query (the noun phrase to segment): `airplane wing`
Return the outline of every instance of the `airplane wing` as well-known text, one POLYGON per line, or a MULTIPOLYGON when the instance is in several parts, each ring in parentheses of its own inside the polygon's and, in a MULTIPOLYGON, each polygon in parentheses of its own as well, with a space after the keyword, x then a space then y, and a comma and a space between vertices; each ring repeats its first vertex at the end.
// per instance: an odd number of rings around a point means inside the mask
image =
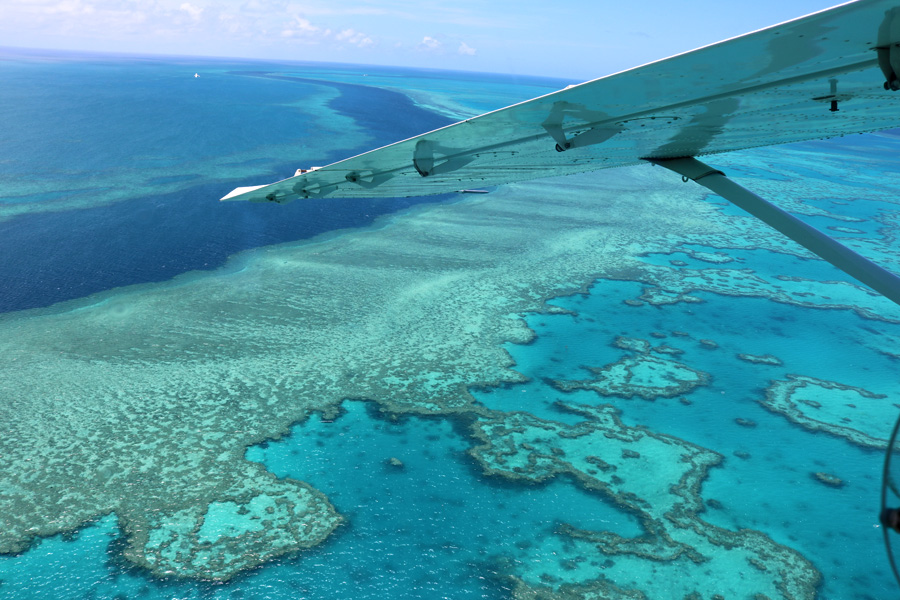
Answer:
POLYGON ((221 200, 237 200, 285 202, 296 198, 341 197, 396 197, 419 196, 639 163, 645 160, 705 155, 742 149, 900 127, 900 80, 900 0, 860 0, 682 54, 575 86, 470 119, 319 168, 273 184, 235 189, 221 200))

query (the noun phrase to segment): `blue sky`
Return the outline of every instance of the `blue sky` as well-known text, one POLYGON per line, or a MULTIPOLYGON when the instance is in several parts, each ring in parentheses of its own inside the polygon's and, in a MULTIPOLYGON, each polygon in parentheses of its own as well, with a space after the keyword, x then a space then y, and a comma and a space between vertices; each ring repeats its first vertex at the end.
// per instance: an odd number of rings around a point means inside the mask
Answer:
POLYGON ((555 3, 526 0, 465 0, 435 2, 430 0, 302 0, 0 0, 0 46, 121 52, 282 59, 411 66, 590 79, 836 5, 833 0, 758 0, 751 2, 724 2, 720 0, 577 0, 555 3))

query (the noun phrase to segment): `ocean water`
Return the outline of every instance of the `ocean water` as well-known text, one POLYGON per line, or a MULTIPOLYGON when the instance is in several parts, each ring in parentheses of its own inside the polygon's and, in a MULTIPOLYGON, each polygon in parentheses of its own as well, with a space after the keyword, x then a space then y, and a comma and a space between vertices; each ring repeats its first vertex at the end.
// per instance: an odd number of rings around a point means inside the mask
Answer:
MULTIPOLYGON (((45 53, 0 49, 0 244, 0 423, 0 598, 496 598, 563 597, 888 598, 896 596, 877 520, 884 446, 900 407, 900 311, 715 198, 647 166, 509 186, 478 197, 454 195, 373 201, 322 199, 276 206, 216 202, 234 187, 266 182, 563 87, 570 81, 363 66, 45 53)), ((715 157, 729 175, 899 272, 900 196, 894 186, 900 140, 890 132, 715 157)))

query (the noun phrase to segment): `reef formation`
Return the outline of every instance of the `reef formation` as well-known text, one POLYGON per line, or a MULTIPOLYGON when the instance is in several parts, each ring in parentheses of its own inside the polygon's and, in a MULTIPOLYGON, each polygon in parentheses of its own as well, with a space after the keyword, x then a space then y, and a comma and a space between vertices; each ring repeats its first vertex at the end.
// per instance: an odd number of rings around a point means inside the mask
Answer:
POLYGON ((787 380, 773 382, 767 390, 763 405, 771 411, 781 414, 793 422, 811 431, 822 431, 845 439, 861 446, 882 449, 887 447, 887 437, 890 432, 886 425, 897 410, 886 401, 887 396, 856 387, 799 375, 789 375, 787 380))
POLYGON ((686 394, 696 388, 707 384, 709 380, 708 374, 673 360, 653 355, 653 352, 665 355, 678 355, 680 351, 665 345, 655 347, 647 340, 620 337, 614 342, 615 346, 632 353, 614 363, 600 367, 591 367, 587 369, 596 375, 594 379, 582 381, 552 381, 553 385, 561 391, 568 392, 579 389, 592 390, 604 396, 618 396, 627 398, 638 397, 645 400, 654 400, 658 398, 670 398, 686 394))
POLYGON ((333 235, 312 242, 263 248, 236 256, 222 271, 184 275, 167 284, 124 288, 48 309, 0 315, 3 436, 0 440, 0 469, 5 475, 0 514, 6 515, 0 535, 0 553, 21 552, 34 538, 72 530, 105 513, 116 512, 128 545, 127 558, 157 574, 222 580, 268 557, 320 543, 340 521, 324 495, 297 482, 273 480, 242 456, 247 446, 278 437, 313 411, 330 411, 345 398, 368 398, 392 411, 435 414, 465 411, 471 407, 470 385, 522 382, 502 344, 528 342, 533 335, 518 314, 554 310, 545 299, 581 291, 599 276, 626 277, 643 268, 636 254, 654 244, 664 250, 674 226, 686 232, 715 231, 710 208, 690 193, 654 192, 646 177, 625 169, 602 184, 610 201, 602 217, 595 210, 596 179, 570 178, 564 194, 552 183, 511 186, 484 198, 419 208, 399 219, 386 219, 370 230, 333 235), (219 518, 235 523, 223 529, 211 522, 219 518), (273 551, 258 553, 263 538, 273 551), (631 219, 643 213, 639 230, 631 219))
POLYGON ((711 525, 699 517, 704 509, 699 490, 708 470, 721 462, 721 455, 670 436, 656 434, 644 428, 623 426, 616 409, 607 405, 596 407, 564 405, 567 410, 580 414, 586 420, 573 426, 542 420, 526 413, 505 413, 481 419, 476 424, 476 435, 483 443, 470 451, 488 475, 535 483, 560 475, 570 475, 587 489, 600 493, 624 510, 638 516, 645 534, 629 540, 610 532, 585 531, 563 524, 556 534, 568 538, 567 551, 558 563, 545 566, 534 586, 572 585, 572 579, 594 592, 583 597, 628 598, 659 598, 712 597, 717 593, 727 597, 750 597, 758 593, 765 597, 812 598, 821 575, 801 554, 778 544, 760 532, 747 529, 734 532, 711 525))
MULTIPOLYGON (((853 283, 762 276, 723 253, 686 247, 757 249, 807 258, 806 254, 741 217, 723 216, 692 187, 665 188, 666 174, 623 168, 612 175, 568 177, 564 188, 554 181, 509 186, 484 197, 418 208, 364 231, 342 232, 306 243, 264 248, 234 257, 227 268, 211 274, 190 274, 163 285, 125 288, 49 309, 0 316, 0 380, 5 381, 0 416, 7 427, 0 441, 0 469, 5 473, 0 553, 22 552, 34 538, 75 529, 101 514, 116 513, 127 541, 126 558, 158 575, 223 580, 272 558, 320 543, 343 521, 322 493, 299 481, 278 479, 244 457, 246 447, 281 435, 316 411, 329 414, 346 398, 365 398, 394 413, 474 416, 472 456, 488 476, 530 484, 565 475, 638 517, 645 534, 635 539, 561 524, 556 533, 571 548, 566 561, 540 573, 508 572, 518 596, 648 597, 737 596, 812 598, 821 576, 801 554, 752 529, 728 530, 705 521, 701 482, 724 460, 719 454, 678 438, 623 424, 615 408, 560 405, 583 421, 570 426, 518 412, 499 413, 476 406, 470 388, 524 382, 503 344, 530 342, 534 336, 521 317, 528 313, 564 312, 546 302, 553 297, 586 291, 597 279, 641 282, 641 295, 623 300, 636 311, 677 303, 703 304, 703 294, 755 297, 800 307, 852 311, 864 319, 898 324, 900 317, 880 299, 853 283), (653 265, 640 257, 677 251, 714 266, 653 265)), ((592 380, 553 382, 561 391, 591 390, 607 398, 676 398, 708 384, 711 376, 682 362, 677 347, 622 336, 613 343, 625 355, 614 363, 590 368, 592 380)), ((799 424, 876 448, 883 440, 854 421, 879 396, 863 389, 798 375, 770 386, 765 405, 799 424), (824 391, 842 407, 819 400, 824 391)), ((713 352, 718 343, 702 338, 701 345, 713 352)), ((752 463, 749 452, 733 455, 752 463)))

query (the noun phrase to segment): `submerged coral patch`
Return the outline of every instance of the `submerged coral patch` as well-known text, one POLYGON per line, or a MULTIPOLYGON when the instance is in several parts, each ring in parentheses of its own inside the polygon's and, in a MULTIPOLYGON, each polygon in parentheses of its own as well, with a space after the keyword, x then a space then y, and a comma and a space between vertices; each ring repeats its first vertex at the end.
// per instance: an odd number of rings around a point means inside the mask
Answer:
POLYGON ((755 355, 744 353, 739 353, 736 357, 740 360, 754 364, 773 366, 782 366, 782 361, 778 358, 770 354, 760 355, 755 355))
POLYGON ((275 479, 269 476, 260 478, 236 496, 227 496, 204 507, 191 507, 169 514, 153 514, 148 520, 149 530, 134 534, 132 546, 125 554, 135 562, 145 565, 155 574, 218 580, 227 579, 239 571, 259 565, 274 557, 318 544, 342 521, 323 494, 300 482, 275 479))
POLYGON ((842 226, 828 226, 827 229, 840 233, 844 233, 848 234, 857 235, 865 234, 866 232, 862 230, 854 228, 842 226))
POLYGON ((615 340, 614 346, 634 353, 613 363, 600 367, 588 368, 595 375, 595 379, 579 381, 553 380, 552 385, 561 391, 568 392, 583 389, 592 390, 604 396, 617 396, 627 398, 637 397, 646 400, 654 400, 658 398, 670 398, 686 394, 698 387, 707 385, 710 379, 708 374, 673 360, 656 356, 652 352, 667 355, 679 355, 681 351, 665 344, 654 348, 648 340, 620 337, 615 340))
POLYGON ((835 488, 839 488, 844 486, 844 481, 840 478, 831 474, 823 472, 815 472, 810 475, 817 481, 827 486, 835 488))

